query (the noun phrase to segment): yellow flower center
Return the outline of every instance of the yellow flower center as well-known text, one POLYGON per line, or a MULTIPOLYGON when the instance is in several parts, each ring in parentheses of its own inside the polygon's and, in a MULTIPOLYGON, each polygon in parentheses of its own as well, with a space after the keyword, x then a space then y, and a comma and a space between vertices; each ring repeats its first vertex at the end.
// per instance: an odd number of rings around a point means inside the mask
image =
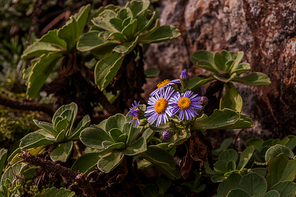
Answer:
POLYGON ((178 105, 181 110, 186 109, 189 107, 190 107, 191 103, 190 99, 186 97, 183 97, 178 100, 178 105))
POLYGON ((162 98, 161 98, 157 100, 154 106, 155 110, 155 111, 157 114, 161 114, 165 113, 165 111, 168 106, 168 101, 166 99, 162 98))
POLYGON ((163 81, 157 85, 157 87, 158 89, 165 86, 166 85, 171 81, 167 79, 163 81))

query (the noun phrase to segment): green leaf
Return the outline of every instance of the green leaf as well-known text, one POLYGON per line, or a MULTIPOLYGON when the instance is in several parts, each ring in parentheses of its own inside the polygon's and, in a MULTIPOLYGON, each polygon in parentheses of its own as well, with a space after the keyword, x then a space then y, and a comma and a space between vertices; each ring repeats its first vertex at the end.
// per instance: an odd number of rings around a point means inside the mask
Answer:
POLYGON ((149 0, 139 1, 134 1, 136 0, 129 2, 130 3, 125 6, 129 7, 132 13, 133 17, 135 17, 140 13, 145 10, 148 9, 149 5, 150 5, 150 1, 149 0))
MULTIPOLYGON (((8 167, 4 172, 1 177, 0 184, 0 186, 3 186, 7 179, 12 183, 16 178, 16 175, 19 175, 24 167, 25 167, 25 164, 23 163, 18 163, 8 167)), ((9 185, 10 188, 13 185, 9 185)))
POLYGON ((146 197, 157 197, 158 195, 158 189, 156 185, 151 183, 149 183, 145 185, 141 191, 143 196, 146 197))
POLYGON ((244 175, 241 180, 240 183, 240 188, 247 192, 250 196, 263 196, 267 190, 267 183, 264 177, 261 176, 255 173, 249 173, 245 175, 244 175))
POLYGON ((143 137, 140 138, 134 143, 127 147, 126 148, 124 151, 124 154, 128 156, 134 156, 141 153, 146 151, 147 150, 147 146, 146 139, 143 137))
POLYGON ((271 188, 277 183, 281 181, 292 181, 296 174, 296 160, 289 160, 284 154, 280 154, 279 156, 275 158, 271 158, 268 162, 266 179, 268 184, 268 188, 270 189, 271 188))
POLYGON ((103 12, 99 14, 99 16, 92 19, 92 23, 96 26, 101 28, 110 32, 118 32, 118 30, 109 22, 111 19, 116 17, 116 13, 114 11, 110 10, 104 10, 103 12))
POLYGON ((58 36, 62 39, 66 41, 67 45, 67 50, 69 50, 73 49, 76 45, 77 41, 79 40, 80 34, 78 34, 78 27, 77 20, 72 16, 71 16, 69 21, 61 28, 58 31, 58 36))
POLYGON ((242 114, 238 114, 240 115, 240 117, 234 124, 227 126, 218 128, 221 129, 231 129, 246 128, 250 128, 254 126, 254 125, 253 121, 249 118, 242 114))
POLYGON ((142 136, 143 137, 146 139, 146 142, 149 142, 154 135, 155 134, 155 130, 154 132, 151 128, 146 129, 143 133, 142 136))
POLYGON ((132 133, 134 129, 132 124, 126 123, 125 123, 122 130, 123 135, 127 136, 126 137, 125 141, 123 141, 127 144, 125 145, 129 145, 135 141, 131 141, 132 133))
POLYGON ((235 78, 236 74, 237 73, 233 73, 233 74, 229 76, 229 75, 222 74, 224 75, 215 74, 214 77, 216 79, 219 81, 221 81, 223 83, 227 83, 233 79, 235 78))
POLYGON ((201 50, 193 53, 190 58, 193 63, 194 64, 199 66, 203 65, 206 66, 207 70, 209 70, 217 74, 219 74, 218 70, 219 70, 217 66, 215 64, 214 57, 212 53, 208 51, 202 50, 201 50))
POLYGON ((214 169, 215 171, 223 174, 227 172, 228 172, 227 165, 228 162, 227 161, 219 160, 214 164, 214 169))
POLYGON ((51 73, 58 60, 61 58, 61 54, 59 53, 50 53, 47 55, 42 55, 37 63, 33 65, 32 69, 31 74, 28 79, 27 92, 27 96, 28 94, 29 98, 33 98, 40 90, 43 85, 44 84, 51 73))
POLYGON ((117 115, 114 115, 108 118, 108 119, 105 126, 105 129, 108 133, 111 129, 115 128, 117 128, 121 131, 122 130, 125 123, 126 123, 126 119, 124 115, 120 114, 115 114, 117 115))
POLYGON ((151 13, 151 11, 150 10, 146 10, 142 12, 136 16, 136 18, 138 21, 138 25, 137 32, 140 33, 144 31, 150 27, 150 26, 156 18, 156 13, 155 11, 151 13))
POLYGON ((228 162, 228 161, 232 161, 236 162, 238 158, 238 154, 235 150, 231 149, 227 149, 229 150, 224 150, 219 156, 219 160, 220 160, 228 162))
POLYGON ((289 138, 288 137, 284 137, 282 140, 278 139, 273 140, 271 144, 271 145, 282 144, 280 145, 285 145, 289 142, 289 138))
POLYGON ((138 37, 136 37, 136 39, 130 42, 126 42, 120 45, 118 45, 112 50, 115 52, 123 54, 128 54, 133 51, 133 50, 136 46, 137 45, 138 37))
POLYGON ((73 145, 73 141, 69 141, 65 143, 61 143, 57 145, 59 146, 53 150, 50 155, 50 158, 55 162, 59 161, 64 162, 66 162, 72 150, 73 145))
POLYGON ((238 65, 235 71, 234 69, 230 74, 237 73, 235 74, 239 75, 248 71, 251 69, 250 64, 246 63, 242 63, 238 65))
POLYGON ((258 174, 259 175, 263 177, 265 177, 266 172, 266 168, 254 168, 252 169, 248 172, 253 172, 258 174))
POLYGON ((273 146, 268 149, 265 154, 265 161, 268 162, 270 158, 273 158, 282 153, 289 157, 289 158, 293 158, 294 157, 294 153, 287 147, 283 145, 277 144, 273 146))
POLYGON ((22 58, 25 59, 26 59, 30 57, 40 56, 44 54, 47 54, 51 52, 59 52, 62 50, 56 47, 51 45, 52 44, 41 42, 34 42, 34 43, 26 48, 22 55, 22 58))
POLYGON ((213 59, 214 57, 214 61, 217 68, 221 71, 227 72, 226 67, 225 65, 227 61, 232 59, 229 53, 228 52, 223 50, 221 53, 223 54, 221 54, 218 52, 215 53, 213 59))
POLYGON ((156 67, 151 67, 153 68, 149 68, 144 71, 144 72, 146 76, 146 78, 153 78, 158 76, 160 72, 156 67))
POLYGON ((67 130, 63 129, 64 130, 61 130, 58 134, 55 139, 56 142, 65 142, 66 140, 66 136, 67 130))
POLYGON ((100 170, 105 173, 108 173, 115 169, 122 161, 124 157, 124 156, 123 152, 118 151, 114 151, 112 152, 107 154, 101 157, 98 162, 97 165, 100 170))
POLYGON ((50 135, 55 136, 56 136, 58 132, 54 130, 53 125, 50 123, 39 121, 35 119, 33 121, 37 126, 50 134, 50 135))
POLYGON ((63 188, 58 189, 54 187, 53 188, 47 189, 44 193, 35 195, 35 197, 52 197, 56 196, 61 197, 73 197, 75 196, 75 192, 71 191, 72 190, 67 190, 63 188))
POLYGON ((88 16, 90 9, 90 4, 85 6, 84 6, 80 8, 79 12, 74 15, 73 17, 76 19, 77 23, 77 31, 78 39, 83 32, 88 18, 88 16))
POLYGON ((139 41, 139 43, 157 43, 165 41, 174 39, 180 36, 181 35, 180 31, 173 26, 172 26, 165 25, 158 28, 152 33, 148 35, 146 35, 140 36, 139 41))
POLYGON ((59 121, 56 122, 55 127, 54 129, 59 133, 63 130, 66 132, 68 128, 67 129, 68 125, 68 121, 67 118, 60 118, 59 116, 59 121))
POLYGON ((59 46, 60 47, 64 50, 68 49, 67 48, 67 44, 63 39, 59 38, 58 34, 58 30, 56 28, 55 30, 51 30, 46 33, 46 34, 42 36, 38 42, 44 42, 49 43, 53 45, 59 46))
POLYGON ((86 115, 79 123, 76 127, 75 129, 68 138, 70 140, 77 140, 80 135, 80 134, 83 129, 88 127, 91 121, 90 117, 88 116, 90 115, 86 115))
POLYGON ((102 34, 98 31, 91 31, 82 35, 82 36, 78 42, 77 45, 77 49, 83 52, 88 51, 94 50, 103 49, 108 46, 112 46, 112 48, 116 46, 116 44, 119 44, 120 42, 113 40, 105 40, 105 39, 102 34))
POLYGON ((263 197, 280 197, 280 193, 278 191, 274 190, 271 190, 267 192, 263 197))
POLYGON ((123 28, 122 23, 123 21, 121 19, 117 18, 111 18, 109 22, 110 22, 111 26, 112 24, 113 26, 117 31, 121 32, 123 28))
POLYGON ((296 146, 296 136, 292 135, 290 135, 286 137, 290 139, 289 140, 287 144, 286 145, 289 149, 293 150, 296 146))
POLYGON ((244 55, 244 52, 240 51, 241 52, 237 52, 237 54, 236 58, 234 62, 234 64, 231 70, 231 74, 232 73, 238 69, 239 64, 241 61, 244 55))
POLYGON ((252 139, 248 139, 245 143, 245 145, 246 147, 253 146, 256 148, 260 149, 261 148, 264 141, 260 138, 250 138, 252 139))
POLYGON ((80 139, 83 144, 88 147, 100 150, 104 150, 103 144, 102 146, 103 141, 108 141, 112 142, 113 141, 111 137, 102 129, 98 127, 94 126, 90 126, 82 130, 80 135, 80 139))
POLYGON ((226 197, 239 197, 237 196, 242 197, 251 197, 247 192, 241 189, 237 188, 238 189, 234 189, 230 190, 226 197))
POLYGON ((268 76, 262 73, 258 72, 255 72, 243 77, 237 77, 231 80, 237 82, 238 82, 243 84, 252 86, 267 85, 271 83, 271 82, 268 76))
POLYGON ((114 32, 110 34, 108 38, 108 39, 115 40, 112 42, 119 41, 125 41, 123 42, 127 41, 128 41, 128 40, 125 35, 124 35, 120 32, 114 32))
POLYGON ((23 137, 20 141, 20 148, 23 150, 31 148, 38 147, 43 145, 47 145, 53 143, 55 140, 54 136, 51 135, 46 132, 42 129, 41 129, 34 132, 30 133, 23 137))
POLYGON ((223 196, 223 197, 227 195, 229 191, 236 188, 240 188, 239 184, 241 179, 242 179, 242 176, 240 174, 236 173, 231 173, 230 176, 221 183, 218 185, 218 189, 217 192, 218 196, 223 196))
POLYGON ((294 197, 296 192, 296 183, 289 181, 281 181, 283 182, 279 182, 270 189, 278 191, 279 194, 280 192, 280 196, 283 197, 294 197))
POLYGON ((236 112, 232 110, 226 108, 222 110, 215 110, 211 116, 209 117, 208 117, 204 114, 199 118, 196 119, 193 126, 192 130, 203 129, 218 129, 218 128, 227 126, 232 125, 240 118, 240 115, 236 112))
POLYGON ((112 10, 114 11, 118 9, 119 7, 120 6, 115 6, 112 4, 108 4, 110 5, 102 6, 89 18, 91 19, 90 24, 91 26, 95 25, 92 23, 92 19, 93 19, 99 16, 103 11, 108 10, 112 10))
POLYGON ((74 171, 79 171, 81 173, 86 174, 92 170, 96 165, 100 157, 99 158, 99 153, 87 153, 78 158, 74 163, 71 168, 74 171))
POLYGON ((167 176, 161 175, 160 176, 156 182, 158 186, 159 190, 159 194, 165 195, 166 190, 170 187, 171 183, 171 180, 166 177, 167 176))
POLYGON ((208 77, 210 78, 198 78, 200 77, 190 79, 188 86, 189 89, 193 91, 195 91, 199 90, 200 87, 205 84, 214 80, 216 79, 212 76, 208 77))
POLYGON ((225 89, 225 93, 223 99, 220 100, 220 109, 229 108, 239 112, 243 111, 242 110, 243 102, 242 98, 237 92, 235 86, 231 83, 228 83, 224 84, 225 89))
POLYGON ((238 166, 238 168, 236 169, 240 170, 244 168, 247 164, 251 158, 253 154, 255 149, 254 146, 250 146, 248 147, 244 150, 240 156, 240 158, 238 166))
POLYGON ((118 128, 114 128, 109 131, 110 135, 112 138, 114 142, 118 142, 118 139, 121 134, 122 134, 121 130, 118 129, 118 128))
POLYGON ((127 25, 123 27, 122 31, 120 32, 124 35, 125 35, 128 40, 132 40, 134 36, 137 29, 137 19, 135 19, 127 25))
POLYGON ((224 140, 220 146, 220 148, 216 149, 212 152, 214 154, 212 155, 217 155, 217 156, 223 151, 227 149, 232 143, 232 138, 228 138, 224 140))
POLYGON ((95 82, 98 86, 99 89, 102 90, 106 88, 107 86, 116 75, 118 71, 122 64, 123 60, 125 56, 119 53, 113 53, 113 54, 101 60, 96 64, 95 69, 95 82))
POLYGON ((72 102, 70 104, 64 105, 59 108, 58 109, 54 114, 52 118, 52 124, 56 126, 58 122, 59 117, 62 118, 67 118, 67 119, 69 123, 69 128, 67 128, 71 131, 77 115, 78 109, 78 107, 76 103, 72 102))
POLYGON ((7 155, 7 150, 3 148, 1 148, 0 151, 0 175, 1 175, 3 170, 5 166, 7 155))

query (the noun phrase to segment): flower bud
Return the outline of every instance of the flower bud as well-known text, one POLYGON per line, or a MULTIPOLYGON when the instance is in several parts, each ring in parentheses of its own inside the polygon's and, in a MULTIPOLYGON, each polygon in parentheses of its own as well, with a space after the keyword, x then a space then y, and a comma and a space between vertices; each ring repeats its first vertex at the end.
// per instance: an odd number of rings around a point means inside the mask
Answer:
POLYGON ((169 140, 171 137, 170 133, 168 131, 164 131, 162 134, 162 136, 164 139, 169 140))

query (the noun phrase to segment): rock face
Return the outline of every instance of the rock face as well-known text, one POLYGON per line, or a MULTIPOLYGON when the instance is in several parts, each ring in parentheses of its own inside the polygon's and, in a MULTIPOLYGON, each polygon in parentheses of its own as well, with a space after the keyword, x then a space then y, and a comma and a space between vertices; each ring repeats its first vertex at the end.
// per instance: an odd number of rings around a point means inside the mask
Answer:
MULTIPOLYGON (((255 122, 255 127, 240 133, 240 137, 243 141, 251 137, 281 137, 296 132, 296 82, 295 75, 296 69, 295 65, 296 57, 296 4, 295 0, 180 0, 162 0, 161 5, 160 21, 161 25, 169 24, 178 28, 183 35, 177 39, 167 42, 152 45, 146 53, 146 63, 148 67, 152 67, 157 66, 161 72, 159 78, 149 81, 146 87, 146 92, 151 92, 156 86, 158 82, 166 78, 174 78, 178 77, 182 69, 187 68, 192 78, 206 73, 205 71, 192 64, 190 60, 190 55, 197 50, 208 50, 212 52, 219 51, 223 49, 231 51, 244 51, 245 55, 242 62, 246 62, 250 63, 252 72, 262 72, 266 74, 270 77, 272 83, 267 86, 263 86, 253 87, 241 85, 237 85, 238 90, 244 100, 243 112, 255 122)), ((202 94, 206 91, 202 88, 201 92, 202 94)))

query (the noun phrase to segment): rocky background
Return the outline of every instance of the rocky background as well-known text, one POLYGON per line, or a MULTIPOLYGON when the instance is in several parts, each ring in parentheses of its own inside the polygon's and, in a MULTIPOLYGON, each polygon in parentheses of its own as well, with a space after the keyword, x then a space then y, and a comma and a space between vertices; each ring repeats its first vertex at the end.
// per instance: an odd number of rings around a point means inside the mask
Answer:
MULTIPOLYGON (((158 67, 161 72, 159 77, 148 81, 144 88, 146 92, 146 96, 155 88, 157 83, 167 78, 178 78, 181 71, 186 68, 191 77, 207 74, 204 70, 199 68, 190 61, 190 55, 199 50, 219 51, 223 49, 236 52, 242 50, 245 54, 243 61, 251 64, 251 72, 262 72, 269 76, 272 83, 267 86, 253 86, 237 85, 238 90, 244 100, 243 113, 254 120, 255 126, 251 129, 231 131, 214 131, 208 132, 208 136, 214 145, 220 143, 224 138, 232 137, 236 143, 238 147, 242 146, 244 141, 251 137, 268 138, 281 138, 291 134, 296 134, 296 82, 295 75, 296 69, 295 65, 296 57, 296 0, 161 0, 160 25, 173 25, 181 31, 182 35, 178 39, 163 43, 152 45, 146 53, 146 67, 158 67)), ((205 94, 205 86, 200 93, 205 94)))

